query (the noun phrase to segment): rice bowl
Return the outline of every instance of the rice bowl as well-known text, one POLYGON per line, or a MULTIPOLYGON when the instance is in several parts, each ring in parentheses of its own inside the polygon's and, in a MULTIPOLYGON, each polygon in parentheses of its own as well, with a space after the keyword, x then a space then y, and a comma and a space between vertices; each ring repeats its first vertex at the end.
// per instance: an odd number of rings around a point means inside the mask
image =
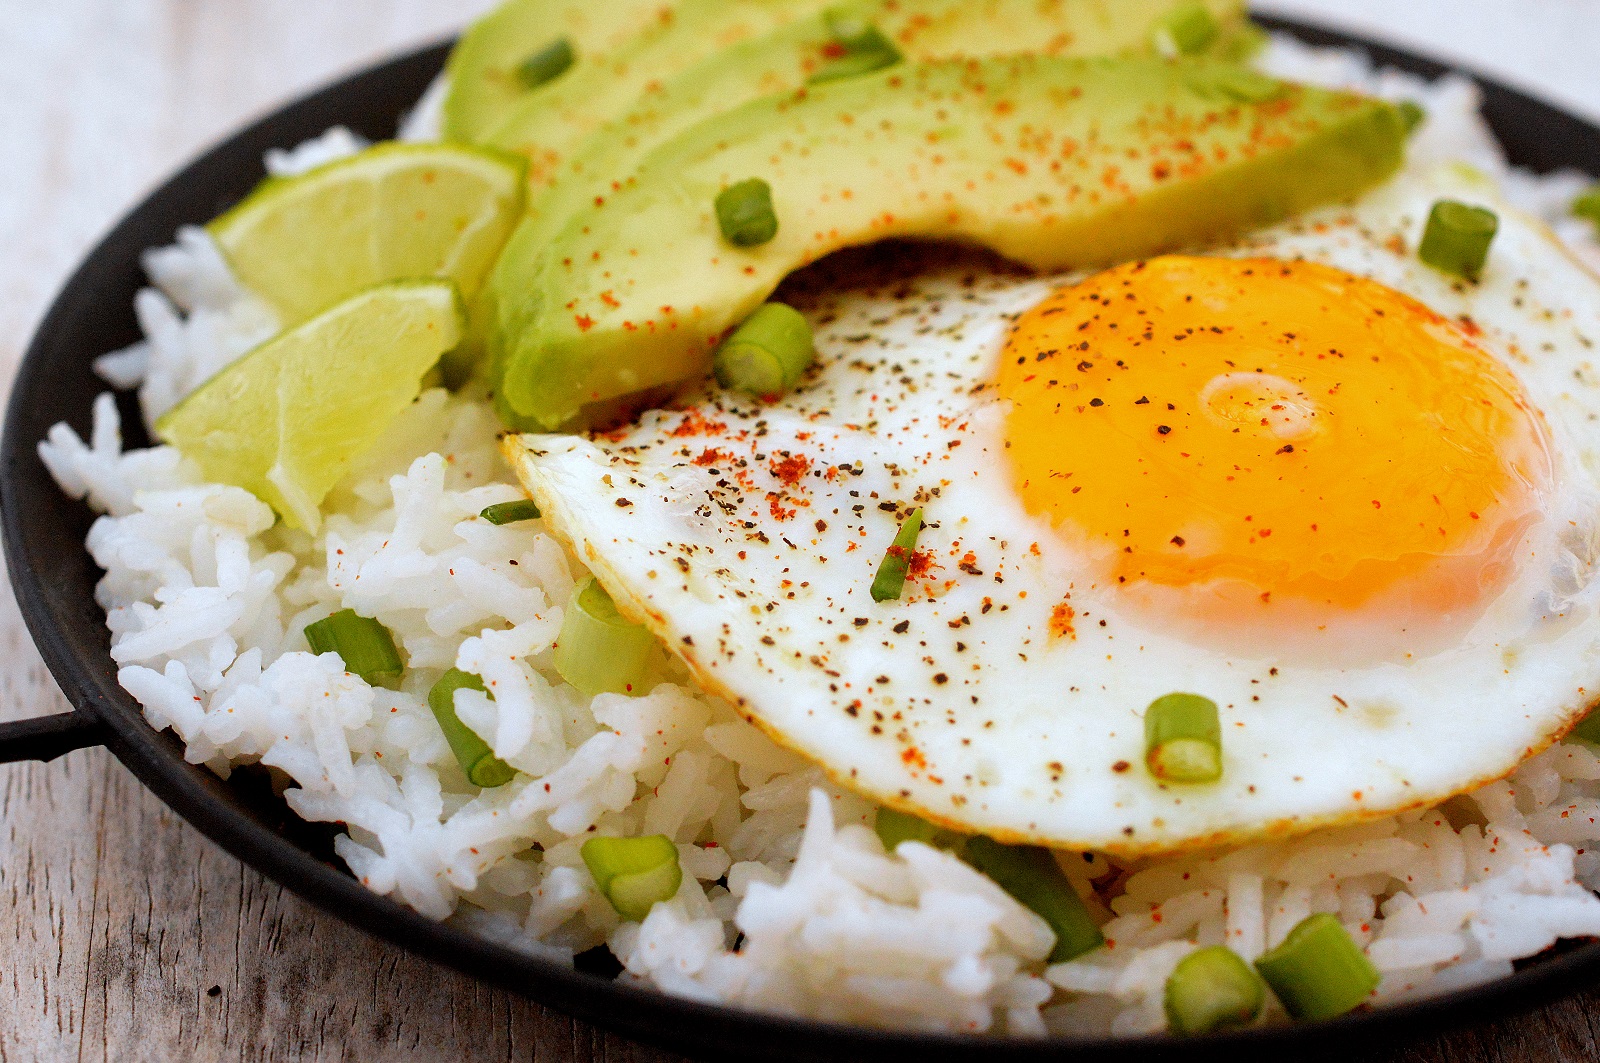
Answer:
MULTIPOLYGON (((46 457, 65 486, 111 515, 90 540, 108 575, 101 602, 114 610, 115 656, 153 723, 184 738, 190 760, 224 772, 236 761, 260 759, 297 780, 287 800, 304 817, 350 823, 338 852, 370 887, 537 954, 566 959, 606 937, 633 977, 684 995, 830 1018, 924 1029, 1140 1033, 1159 1023, 1159 987, 1195 936, 1267 942, 1305 911, 1330 905, 1355 919, 1390 886, 1375 875, 1415 882, 1417 891, 1472 897, 1465 908, 1435 924, 1400 903, 1385 913, 1373 943, 1394 1000, 1491 979, 1557 938, 1595 933, 1585 874, 1583 832, 1547 833, 1546 826, 1592 801, 1596 762, 1583 745, 1561 746, 1523 767, 1512 790, 1496 784, 1474 798, 1492 829, 1482 834, 1440 815, 1376 824, 1283 847, 1148 869, 1127 879, 1109 938, 1134 947, 1126 965, 1080 964, 1037 974, 1044 943, 1029 913, 959 862, 935 852, 886 856, 867 829, 872 809, 768 742, 724 706, 687 688, 680 674, 642 699, 605 695, 584 703, 537 676, 552 633, 536 602, 563 602, 579 572, 548 537, 513 536, 471 519, 485 506, 518 497, 493 455, 494 425, 479 401, 433 391, 416 404, 375 457, 344 484, 322 543, 272 530, 270 512, 238 490, 197 482, 170 451, 122 455, 111 403, 102 400, 90 445, 57 434, 46 457), (392 619, 414 667, 449 667, 455 649, 481 669, 531 656, 528 696, 563 713, 563 756, 526 767, 547 785, 475 804, 440 779, 447 756, 415 706, 284 647, 303 622, 343 605, 392 619), (644 829, 681 835, 686 881, 710 884, 698 899, 691 888, 639 925, 620 928, 584 882, 571 845, 604 808, 644 829), (870 967, 845 995, 830 989, 881 933, 880 948, 924 990, 872 982, 870 967), (293 709, 314 692, 344 725, 325 729, 293 709), (1307 869, 1339 873, 1332 897, 1316 894, 1307 869), (1510 934, 1497 911, 1541 910, 1510 934), (544 847, 538 866, 511 856, 529 839, 544 847), (1467 855, 1494 851, 1507 862, 1478 864, 1467 855), (1527 823, 1551 847, 1517 839, 1527 823), (964 934, 939 938, 955 912, 964 934), (707 801, 706 782, 737 802, 707 801), (1182 888, 1186 874, 1204 878, 1204 888, 1182 888), (729 952, 735 926, 746 948, 729 952), (132 606, 162 600, 161 614, 132 606)), ((152 278, 168 295, 140 297, 150 344, 142 374, 133 354, 105 366, 119 384, 147 383, 151 407, 262 337, 263 318, 196 234, 149 260, 152 278)), ((498 719, 480 722, 504 727, 518 702, 501 696, 498 719)), ((1084 878, 1104 878, 1108 866, 1085 860, 1084 878)), ((1431 101, 1435 116, 1466 113, 1431 101)))

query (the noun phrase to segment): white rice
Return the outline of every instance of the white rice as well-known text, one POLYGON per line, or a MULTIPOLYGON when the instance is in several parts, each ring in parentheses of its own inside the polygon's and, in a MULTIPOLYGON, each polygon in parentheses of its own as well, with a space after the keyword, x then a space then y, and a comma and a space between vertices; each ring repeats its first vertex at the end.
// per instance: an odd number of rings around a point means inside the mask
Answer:
POLYGON ((350 156, 370 146, 370 142, 341 125, 332 127, 319 136, 306 141, 289 150, 269 149, 264 156, 265 169, 269 175, 276 177, 292 177, 329 162, 350 156))
MULTIPOLYGON (((152 727, 173 729, 190 759, 223 774, 256 762, 280 774, 289 806, 308 820, 346 823, 336 850, 365 885, 439 919, 453 919, 519 949, 562 960, 607 943, 631 978, 678 995, 801 1015, 909 1029, 1020 1033, 1136 1033, 1163 1029, 1161 989, 1174 964, 1195 947, 1222 942, 1253 959, 1311 912, 1335 912, 1383 974, 1378 1003, 1434 994, 1499 977, 1560 939, 1600 934, 1600 757, 1579 743, 1563 743, 1450 807, 1315 833, 1296 840, 1115 868, 1099 855, 1059 854, 1063 868, 1105 924, 1107 947, 1073 962, 1046 967, 1052 937, 1044 922, 953 856, 912 842, 887 855, 870 827, 873 812, 663 664, 659 685, 642 697, 583 697, 556 676, 549 652, 579 569, 537 522, 497 528, 475 516, 484 506, 521 496, 495 451, 496 422, 480 394, 428 390, 332 493, 320 535, 287 530, 245 490, 204 482, 195 466, 169 447, 124 451, 111 396, 98 399, 90 441, 58 424, 39 452, 65 491, 101 512, 89 535, 121 683, 139 700, 152 727), (578 848, 591 835, 669 834, 685 867, 684 887, 639 924, 622 924, 583 867, 578 848), (312 655, 301 628, 346 606, 380 620, 396 635, 410 663, 401 690, 374 688, 345 672, 336 654, 312 655), (494 681, 496 701, 469 690, 456 694, 458 715, 521 773, 510 785, 479 792, 459 770, 425 702, 429 686, 452 665, 494 681)), ((152 284, 135 303, 146 341, 96 363, 115 387, 137 387, 147 422, 279 327, 270 309, 239 286, 202 229, 188 229, 144 259, 152 284)), ((1511 172, 1477 114, 1477 90, 1459 78, 1432 83, 1370 68, 1363 57, 1274 40, 1262 63, 1277 74, 1419 100, 1431 115, 1412 146, 1419 158, 1461 158, 1500 178, 1517 202, 1548 220, 1578 253, 1600 265, 1591 230, 1564 212, 1586 177, 1511 172)), ((338 129, 267 161, 271 172, 289 175, 360 149, 360 138, 338 129)), ((405 122, 408 139, 426 139, 438 130, 437 88, 405 122)))

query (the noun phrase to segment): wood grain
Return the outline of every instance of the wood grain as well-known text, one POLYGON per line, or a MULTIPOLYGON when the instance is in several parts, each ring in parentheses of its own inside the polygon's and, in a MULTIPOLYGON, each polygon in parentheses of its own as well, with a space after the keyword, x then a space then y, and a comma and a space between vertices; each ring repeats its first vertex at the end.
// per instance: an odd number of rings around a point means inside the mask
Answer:
MULTIPOLYGON (((0 1061, 113 1060, 594 1060, 663 1063, 680 1057, 632 1044, 383 944, 306 904, 243 866, 177 818, 102 750, 78 752, 49 765, 0 766, 0 1061)), ((486 6, 487 0, 52 0, 43 4, 6 3, 0 33, 0 330, 0 372, 7 379, 51 293, 95 237, 166 172, 252 115, 381 55, 443 35, 486 6)), ((1572 1061, 1600 1059, 1600 994, 1589 993, 1513 1020, 1379 1053, 1370 1059, 1401 1061, 1572 1061)), ((0 593, 0 720, 38 715, 67 707, 30 644, 7 590, 0 593)), ((1503 15, 1529 7, 1500 0, 1503 15)))

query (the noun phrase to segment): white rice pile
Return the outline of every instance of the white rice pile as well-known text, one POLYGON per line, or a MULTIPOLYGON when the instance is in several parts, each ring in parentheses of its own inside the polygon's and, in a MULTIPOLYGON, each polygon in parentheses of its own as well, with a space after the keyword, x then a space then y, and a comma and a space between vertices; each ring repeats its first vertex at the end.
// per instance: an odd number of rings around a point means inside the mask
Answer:
MULTIPOLYGON (((64 490, 102 512, 89 537, 122 685, 141 701, 151 726, 175 730, 191 759, 226 776, 234 765, 259 762, 282 774, 290 807, 306 819, 347 824, 336 849, 363 883, 437 918, 454 918, 514 947, 563 960, 605 942, 633 978, 681 996, 882 1026, 976 1032, 1135 1033, 1162 1029, 1161 988, 1177 960, 1201 944, 1224 943, 1253 959, 1310 912, 1335 912, 1384 974, 1377 1000, 1408 999, 1498 977, 1561 938, 1600 934, 1600 757, 1581 744, 1562 744, 1526 763, 1514 776, 1436 810, 1316 833, 1294 841, 1118 868, 1097 855, 1061 854, 1063 868, 1105 923, 1107 947, 1071 963, 1046 967, 1052 937, 1044 922, 953 856, 912 842, 887 855, 869 825, 874 811, 669 670, 648 695, 583 697, 556 676, 549 653, 579 569, 537 522, 495 527, 476 516, 486 505, 521 497, 494 448, 497 425, 481 395, 428 390, 330 496, 324 530, 315 537, 280 526, 267 506, 240 489, 203 482, 195 466, 169 447, 124 452, 111 396, 100 397, 89 442, 59 424, 39 451, 64 490), (578 847, 593 834, 672 836, 686 873, 681 892, 638 924, 622 924, 583 867, 578 847), (336 654, 311 654, 302 627, 347 606, 393 631, 410 664, 401 690, 374 688, 345 672, 336 654), (483 675, 498 696, 458 692, 458 715, 522 774, 504 787, 479 792, 460 771, 425 701, 428 688, 450 666, 483 675)), ((278 327, 270 310, 239 286, 202 230, 188 229, 144 260, 153 285, 136 302, 146 341, 100 360, 101 374, 119 387, 137 386, 147 422, 278 327)), ((1419 156, 1464 158, 1505 180, 1515 196, 1600 262, 1581 224, 1560 216, 1584 179, 1511 174, 1478 117, 1472 85, 1372 72, 1360 57, 1275 41, 1263 62, 1276 73, 1420 100, 1432 115, 1414 144, 1419 156)), ((272 157, 273 172, 293 173, 360 147, 346 130, 272 157)), ((414 137, 437 126, 426 105, 407 122, 414 137)))

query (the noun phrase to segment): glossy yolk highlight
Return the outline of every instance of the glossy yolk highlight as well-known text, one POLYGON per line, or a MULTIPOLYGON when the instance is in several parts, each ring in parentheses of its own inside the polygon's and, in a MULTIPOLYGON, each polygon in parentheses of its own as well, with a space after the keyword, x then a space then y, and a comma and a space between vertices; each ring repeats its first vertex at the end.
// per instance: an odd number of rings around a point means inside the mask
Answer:
POLYGON ((1312 263, 1171 256, 1124 265, 1057 292, 1018 321, 1003 353, 997 388, 1011 403, 1004 442, 1019 495, 1030 512, 1048 517, 1065 537, 1103 559, 1116 583, 1129 590, 1184 593, 1180 609, 1213 620, 1223 613, 1282 614, 1273 604, 1297 603, 1323 618, 1356 611, 1430 616, 1480 604, 1508 573, 1511 553, 1532 519, 1551 468, 1542 426, 1511 373, 1452 323, 1384 285, 1312 263))

